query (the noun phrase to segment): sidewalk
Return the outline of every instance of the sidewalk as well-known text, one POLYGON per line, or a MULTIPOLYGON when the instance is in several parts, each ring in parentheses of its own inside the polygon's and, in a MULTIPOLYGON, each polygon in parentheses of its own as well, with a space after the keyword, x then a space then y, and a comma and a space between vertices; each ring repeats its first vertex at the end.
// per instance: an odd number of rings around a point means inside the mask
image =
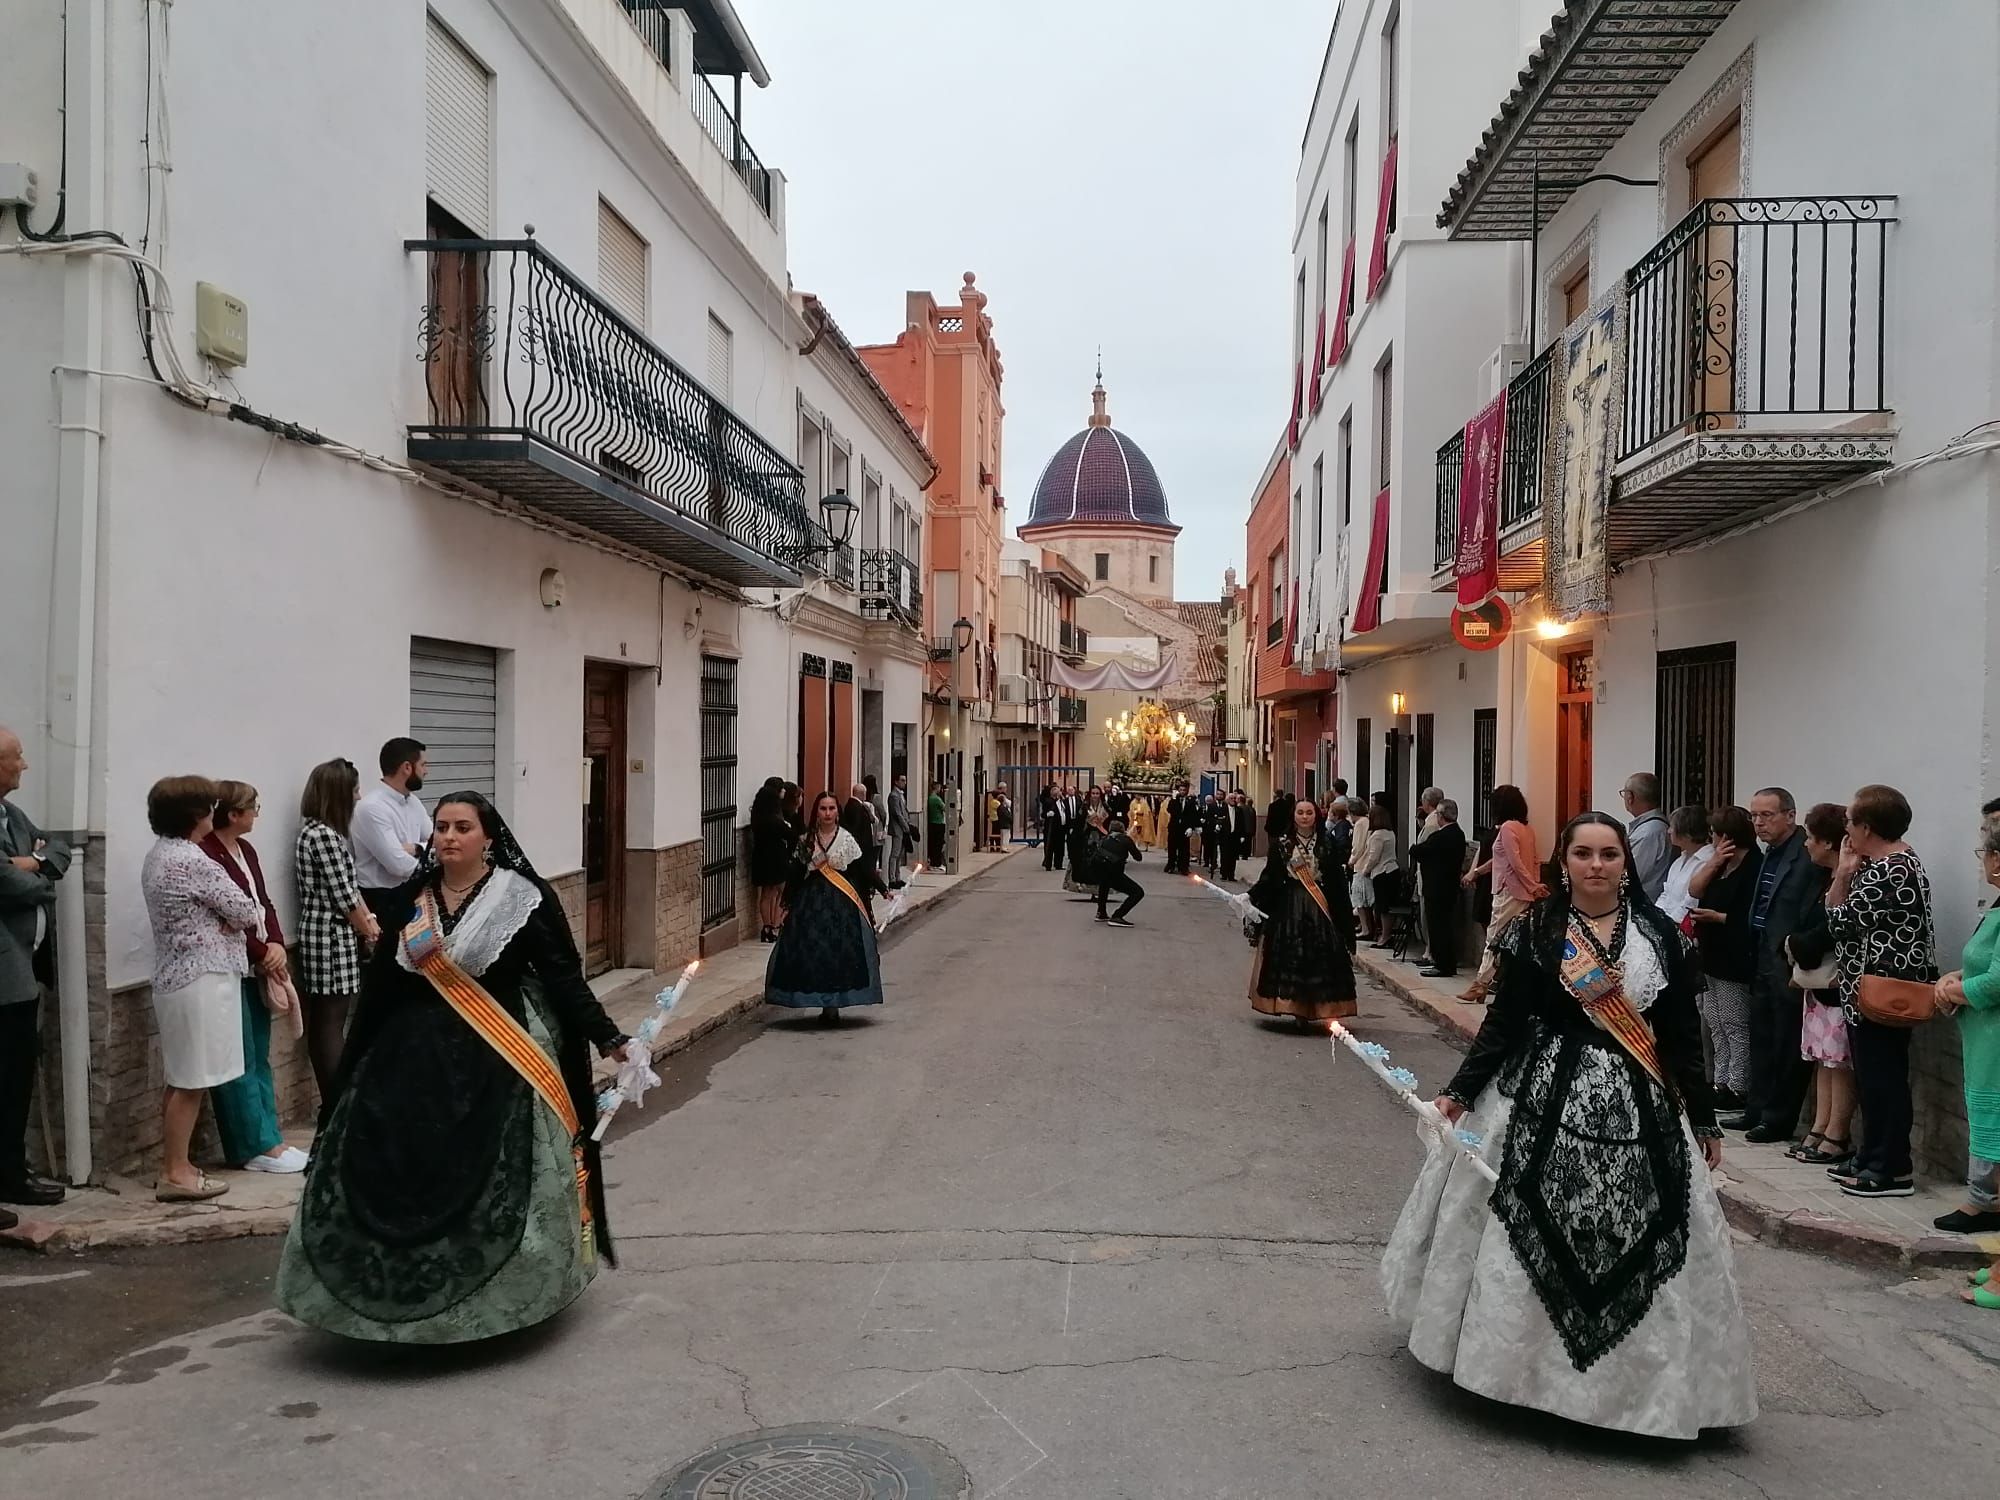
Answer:
MULTIPOLYGON (((1738 1228, 1767 1242, 1865 1264, 1973 1269, 2000 1259, 2000 1235, 1970 1236, 1942 1234, 1931 1226, 1933 1218, 1963 1204, 1958 1184, 1920 1181, 1916 1195, 1906 1199, 1864 1201, 1842 1195, 1821 1168, 1788 1159, 1782 1145, 1753 1146, 1732 1132, 1726 1143, 1723 1167, 1715 1179, 1727 1217, 1738 1228)), ((1357 967, 1461 1040, 1470 1041, 1483 1019, 1487 1008, 1456 999, 1469 981, 1465 973, 1450 981, 1423 978, 1417 964, 1400 962, 1364 946, 1357 956, 1357 967)))
MULTIPOLYGON (((16 1229, 0 1232, 0 1247, 49 1253, 198 1243, 249 1236, 282 1234, 289 1226, 304 1183, 303 1175, 276 1176, 210 1167, 211 1175, 228 1182, 230 1190, 223 1198, 200 1204, 162 1204, 155 1201, 151 1182, 113 1176, 100 1185, 72 1190, 64 1203, 48 1209, 15 1209, 21 1220, 16 1229)), ((655 1062, 681 1051, 712 1032, 752 1014, 761 1007, 769 946, 753 940, 706 960, 654 1048, 655 1062)), ((884 940, 891 948, 906 926, 961 885, 1023 851, 1019 846, 1003 854, 968 853, 956 877, 926 871, 910 894, 910 905, 884 940)), ((628 971, 610 977, 616 988, 594 985, 612 1018, 628 1033, 644 1018, 659 990, 678 978, 678 972, 632 977, 628 971)), ((310 1150, 312 1129, 303 1127, 285 1132, 288 1143, 310 1150)), ((596 1070, 600 1084, 611 1078, 616 1066, 599 1058, 596 1070)))

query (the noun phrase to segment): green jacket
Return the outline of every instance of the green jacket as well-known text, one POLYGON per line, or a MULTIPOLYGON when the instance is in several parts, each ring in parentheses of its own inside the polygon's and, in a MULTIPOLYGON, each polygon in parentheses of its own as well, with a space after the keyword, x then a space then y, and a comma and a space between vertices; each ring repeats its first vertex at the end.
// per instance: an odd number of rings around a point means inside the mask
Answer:
POLYGON ((931 825, 944 825, 947 821, 947 816, 945 802, 941 795, 934 791, 929 797, 927 803, 927 819, 931 825))

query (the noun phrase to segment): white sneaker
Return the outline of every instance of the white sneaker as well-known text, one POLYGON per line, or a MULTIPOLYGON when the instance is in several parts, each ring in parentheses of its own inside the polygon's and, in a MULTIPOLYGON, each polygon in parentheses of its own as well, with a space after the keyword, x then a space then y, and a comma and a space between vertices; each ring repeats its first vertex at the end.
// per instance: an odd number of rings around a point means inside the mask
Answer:
POLYGON ((307 1154, 292 1146, 285 1146, 275 1153, 253 1157, 243 1165, 245 1171, 278 1174, 294 1174, 303 1172, 308 1164, 309 1158, 307 1154))

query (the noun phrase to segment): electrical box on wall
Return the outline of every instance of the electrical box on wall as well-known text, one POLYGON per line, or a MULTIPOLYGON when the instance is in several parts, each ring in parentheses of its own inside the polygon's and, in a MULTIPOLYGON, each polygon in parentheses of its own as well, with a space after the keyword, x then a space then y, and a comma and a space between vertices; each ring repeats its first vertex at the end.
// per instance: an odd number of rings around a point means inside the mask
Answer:
POLYGON ((248 363, 248 311, 246 303, 212 284, 201 282, 196 285, 196 347, 200 354, 220 365, 238 368, 248 363))
POLYGON ((21 163, 0 162, 0 207, 17 206, 34 208, 38 201, 38 178, 34 170, 21 163))

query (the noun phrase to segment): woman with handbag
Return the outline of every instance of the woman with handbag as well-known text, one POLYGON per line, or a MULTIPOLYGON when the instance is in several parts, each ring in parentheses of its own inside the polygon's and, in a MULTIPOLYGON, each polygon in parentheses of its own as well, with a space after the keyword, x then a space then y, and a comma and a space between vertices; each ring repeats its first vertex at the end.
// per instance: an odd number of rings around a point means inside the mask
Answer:
MULTIPOLYGON (((1823 904, 1816 920, 1786 941, 1791 963, 1791 986, 1804 994, 1801 1034, 1801 1056, 1813 1067, 1813 1125, 1803 1141, 1786 1151, 1795 1160, 1817 1165, 1843 1165, 1853 1155, 1850 1132, 1855 1096, 1851 1049, 1846 1017, 1837 995, 1838 969, 1833 959, 1833 942, 1824 932, 1823 904), (1804 964, 1799 955, 1809 955, 1815 962, 1804 964)), ((1846 809, 1838 804, 1823 803, 1813 806, 1804 817, 1806 854, 1830 882, 1846 829, 1846 809)))
MULTIPOLYGON (((1991 906, 1964 949, 1962 969, 1945 976, 1937 984, 1936 997, 1940 1009, 1955 1015, 1959 1026, 1969 1133, 1966 1205, 1934 1220, 1935 1228, 1952 1233, 1990 1233, 2000 1229, 2000 906, 1991 906)), ((2000 888, 2000 802, 1988 803, 1981 827, 1978 850, 1983 876, 1989 885, 2000 888)), ((1976 1274, 1975 1288, 1964 1296, 1987 1310, 2000 1310, 2000 1265, 1976 1274)))
POLYGON ((1847 1017, 1855 1082, 1865 1129, 1852 1162, 1827 1168, 1843 1193, 1862 1198, 1907 1197, 1915 1193, 1910 1141, 1913 1120, 1908 1061, 1913 1027, 1935 1013, 1933 991, 1938 975, 1930 884, 1922 863, 1904 839, 1913 815, 1907 799, 1893 787, 1873 783, 1858 789, 1847 810, 1847 834, 1826 897, 1826 931, 1834 939, 1841 1003, 1847 1017))

